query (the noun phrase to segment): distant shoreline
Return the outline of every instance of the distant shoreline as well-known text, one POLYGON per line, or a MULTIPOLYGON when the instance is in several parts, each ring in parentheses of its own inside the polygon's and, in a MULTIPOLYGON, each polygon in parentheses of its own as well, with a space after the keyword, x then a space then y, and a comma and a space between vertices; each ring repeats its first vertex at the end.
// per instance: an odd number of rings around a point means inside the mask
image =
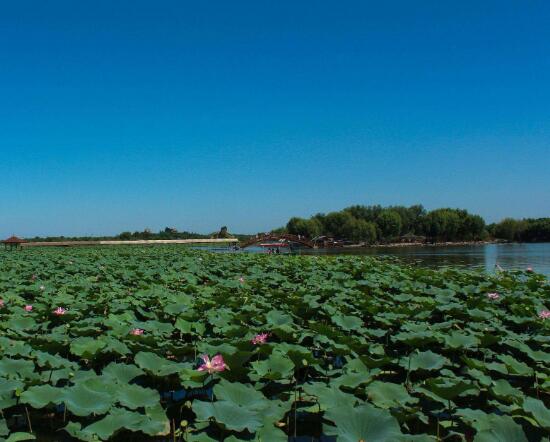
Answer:
POLYGON ((336 248, 395 248, 418 247, 439 247, 462 246, 477 246, 493 244, 511 244, 512 242, 501 240, 488 240, 486 241, 470 241, 448 242, 427 243, 423 242, 399 243, 377 244, 361 244, 345 245, 341 247, 333 247, 336 248))

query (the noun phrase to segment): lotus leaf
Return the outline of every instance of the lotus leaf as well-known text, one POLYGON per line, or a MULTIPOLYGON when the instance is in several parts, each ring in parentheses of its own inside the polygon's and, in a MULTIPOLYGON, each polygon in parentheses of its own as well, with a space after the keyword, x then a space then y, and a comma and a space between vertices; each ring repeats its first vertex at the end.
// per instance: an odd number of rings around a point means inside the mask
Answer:
POLYGON ((325 418, 335 423, 336 427, 326 427, 327 434, 337 435, 338 441, 347 442, 354 442, 363 441, 376 442, 399 441, 403 436, 397 421, 388 411, 379 409, 367 404, 356 407, 347 406, 329 409, 325 414, 325 418))
POLYGON ((260 428, 262 424, 259 413, 256 411, 242 407, 230 402, 222 401, 212 403, 197 401, 193 401, 193 410, 199 420, 207 420, 212 417, 219 423, 224 425, 228 430, 242 431, 246 429, 253 432, 260 428))
POLYGON ((95 391, 88 387, 82 383, 76 385, 65 390, 63 397, 65 405, 69 411, 78 416, 88 416, 91 414, 102 414, 108 411, 113 402, 113 397, 105 392, 99 391, 95 391))
POLYGON ((63 394, 63 390, 49 385, 39 385, 30 387, 21 394, 21 401, 28 404, 37 409, 43 408, 49 404, 54 404, 62 402, 63 394))

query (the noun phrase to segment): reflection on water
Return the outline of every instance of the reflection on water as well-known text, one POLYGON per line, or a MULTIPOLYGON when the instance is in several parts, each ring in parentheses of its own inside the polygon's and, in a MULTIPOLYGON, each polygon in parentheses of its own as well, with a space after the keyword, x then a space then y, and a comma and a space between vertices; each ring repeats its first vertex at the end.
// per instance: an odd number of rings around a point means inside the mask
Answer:
MULTIPOLYGON (((462 246, 428 246, 388 247, 349 249, 301 249, 296 253, 303 254, 326 255, 338 255, 342 254, 353 255, 393 256, 430 267, 455 266, 460 266, 468 268, 479 268, 493 271, 496 264, 505 269, 525 269, 530 266, 537 272, 550 276, 550 243, 536 243, 534 244, 493 244, 462 246)), ((255 248, 251 247, 246 251, 255 252, 266 252, 259 247, 255 248)))

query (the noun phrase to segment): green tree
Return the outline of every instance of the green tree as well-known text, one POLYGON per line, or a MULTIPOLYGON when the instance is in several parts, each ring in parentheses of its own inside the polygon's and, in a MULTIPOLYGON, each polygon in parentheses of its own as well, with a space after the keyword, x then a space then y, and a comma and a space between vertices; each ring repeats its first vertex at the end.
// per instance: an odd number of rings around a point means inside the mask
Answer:
POLYGON ((477 240, 481 239, 484 235, 485 229, 485 222, 481 216, 477 215, 473 215, 465 212, 460 229, 459 233, 460 239, 467 240, 477 240))
POLYGON ((504 239, 510 241, 520 240, 519 239, 521 228, 521 221, 510 218, 505 218, 494 226, 494 236, 499 239, 504 239))
POLYGON ((292 217, 287 224, 286 229, 288 233, 298 235, 302 235, 311 238, 321 235, 323 225, 316 219, 312 218, 308 220, 302 218, 292 217))
POLYGON ((350 223, 354 218, 349 212, 345 211, 338 212, 332 212, 328 214, 324 218, 324 234, 338 238, 344 238, 346 233, 344 227, 346 223, 350 223))
POLYGON ((343 210, 349 212, 353 217, 367 221, 372 222, 376 222, 378 215, 384 210, 381 205, 368 206, 358 205, 354 205, 356 206, 351 206, 343 210))
POLYGON ((520 222, 517 235, 519 241, 536 242, 546 242, 550 241, 550 218, 541 218, 537 219, 525 219, 520 222))
POLYGON ((381 233, 381 237, 385 240, 390 240, 394 238, 399 236, 401 232, 402 222, 401 218, 398 212, 390 209, 385 209, 379 214, 377 218, 376 223, 381 233))
POLYGON ((376 241, 376 224, 360 219, 351 217, 347 219, 342 227, 342 234, 344 238, 352 241, 359 242, 365 242, 371 244, 376 241))
POLYGON ((425 234, 433 240, 436 241, 449 241, 456 240, 461 224, 461 217, 452 209, 443 208, 445 209, 439 209, 429 212, 425 218, 425 234))

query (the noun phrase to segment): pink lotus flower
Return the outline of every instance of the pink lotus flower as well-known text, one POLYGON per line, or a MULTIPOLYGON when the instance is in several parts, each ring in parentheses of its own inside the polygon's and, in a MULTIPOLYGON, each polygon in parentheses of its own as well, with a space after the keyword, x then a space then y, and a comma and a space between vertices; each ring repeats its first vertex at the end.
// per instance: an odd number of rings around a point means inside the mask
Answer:
POLYGON ((34 273, 31 277, 31 281, 35 281, 37 278, 37 277, 34 273))
POLYGON ((4 300, 0 299, 0 308, 4 307, 5 303, 4 300))
POLYGON ((62 307, 57 307, 59 308, 55 309, 53 313, 58 316, 63 315, 66 313, 66 309, 65 309, 62 307))
POLYGON ((526 272, 530 273, 534 272, 533 271, 532 267, 527 267, 526 270, 526 272))
POLYGON ((259 334, 258 334, 251 340, 252 344, 257 345, 262 345, 266 343, 269 336, 269 333, 261 333, 259 334))
POLYGON ((501 296, 497 293, 488 293, 487 296, 489 299, 494 300, 498 300, 500 297, 501 296))
POLYGON ((33 310, 33 306, 31 305, 25 305, 24 309, 26 310, 24 311, 31 312, 33 310))
POLYGON ((130 335, 138 336, 143 335, 144 331, 143 329, 138 328, 134 328, 130 333, 132 334, 130 335))
POLYGON ((539 317, 544 320, 549 319, 550 319, 550 311, 548 310, 543 310, 539 313, 539 317))
POLYGON ((228 366, 225 362, 222 355, 219 354, 210 359, 208 355, 202 355, 201 358, 203 360, 203 364, 198 367, 198 371, 206 371, 210 374, 217 372, 221 372, 225 370, 229 370, 228 366))
POLYGON ((244 277, 241 276, 239 279, 239 281, 241 284, 245 282, 244 277))

